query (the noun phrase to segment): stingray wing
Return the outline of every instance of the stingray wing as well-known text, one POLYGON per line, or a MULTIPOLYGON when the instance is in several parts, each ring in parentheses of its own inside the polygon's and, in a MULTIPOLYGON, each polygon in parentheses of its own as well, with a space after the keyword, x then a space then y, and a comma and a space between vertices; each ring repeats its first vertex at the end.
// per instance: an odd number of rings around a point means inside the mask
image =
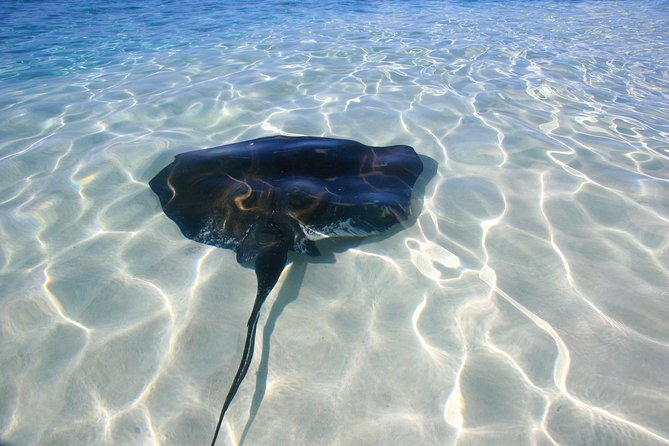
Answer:
POLYGON ((283 218, 296 222, 309 239, 337 236, 362 236, 380 232, 407 218, 410 212, 410 201, 412 188, 423 167, 414 150, 408 146, 371 147, 354 141, 327 138, 275 136, 181 154, 148 183, 157 195, 166 215, 175 221, 185 236, 198 242, 237 250, 250 228, 270 218, 283 218))

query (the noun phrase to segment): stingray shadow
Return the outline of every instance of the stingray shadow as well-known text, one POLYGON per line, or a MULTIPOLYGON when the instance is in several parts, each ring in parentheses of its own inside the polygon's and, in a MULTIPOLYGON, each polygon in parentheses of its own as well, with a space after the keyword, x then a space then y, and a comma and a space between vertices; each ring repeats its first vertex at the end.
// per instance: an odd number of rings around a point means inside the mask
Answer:
POLYGON ((285 308, 291 303, 297 299, 307 268, 307 262, 304 257, 300 256, 293 261, 287 276, 283 283, 275 301, 270 310, 263 330, 262 349, 261 357, 256 376, 256 384, 254 394, 252 399, 249 418, 245 426, 238 445, 242 446, 248 434, 259 409, 260 405, 265 394, 268 374, 268 367, 270 348, 270 340, 278 319, 285 308))
POLYGON ((258 412, 266 391, 269 366, 270 340, 278 319, 286 307, 297 299, 309 263, 335 263, 335 253, 343 252, 352 248, 386 239, 415 224, 422 210, 424 194, 428 184, 437 173, 438 165, 437 161, 425 155, 419 155, 423 163, 424 169, 414 185, 414 194, 415 199, 412 205, 412 212, 410 218, 405 222, 383 233, 367 237, 355 237, 326 239, 316 242, 321 254, 317 257, 307 257, 300 255, 291 255, 292 265, 269 312, 263 331, 262 352, 256 376, 256 384, 251 404, 249 417, 239 441, 239 446, 243 445, 258 412))

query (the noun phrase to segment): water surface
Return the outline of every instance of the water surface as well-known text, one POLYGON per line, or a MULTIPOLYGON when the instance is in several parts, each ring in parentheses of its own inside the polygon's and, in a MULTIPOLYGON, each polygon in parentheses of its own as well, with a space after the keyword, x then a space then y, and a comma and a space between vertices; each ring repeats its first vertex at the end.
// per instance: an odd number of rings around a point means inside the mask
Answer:
POLYGON ((413 226, 335 254, 335 262, 298 260, 285 272, 262 313, 254 363, 226 417, 219 444, 274 445, 583 445, 669 445, 669 16, 667 1, 414 1, 272 2, 156 1, 92 1, 3 2, 0 9, 0 439, 12 445, 208 445, 220 407, 237 367, 255 288, 254 273, 237 265, 233 253, 188 241, 165 215, 146 184, 176 153, 275 134, 341 137, 373 145, 408 144, 439 163, 413 226))

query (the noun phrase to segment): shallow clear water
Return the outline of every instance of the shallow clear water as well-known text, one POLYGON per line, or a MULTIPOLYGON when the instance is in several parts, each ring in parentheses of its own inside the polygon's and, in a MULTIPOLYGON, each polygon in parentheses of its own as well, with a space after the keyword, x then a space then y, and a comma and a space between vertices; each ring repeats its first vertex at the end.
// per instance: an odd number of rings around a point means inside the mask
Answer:
POLYGON ((669 445, 669 5, 668 1, 582 2, 369 1, 325 2, 104 2, 0 2, 0 440, 13 445, 169 445, 208 444, 221 405, 238 364, 255 287, 253 272, 236 265, 234 253, 189 242, 163 213, 146 183, 177 153, 274 134, 335 136, 374 145, 407 144, 438 162, 412 226, 334 253, 335 260, 296 261, 285 272, 262 312, 255 361, 228 414, 218 444, 275 445, 519 445, 669 445))

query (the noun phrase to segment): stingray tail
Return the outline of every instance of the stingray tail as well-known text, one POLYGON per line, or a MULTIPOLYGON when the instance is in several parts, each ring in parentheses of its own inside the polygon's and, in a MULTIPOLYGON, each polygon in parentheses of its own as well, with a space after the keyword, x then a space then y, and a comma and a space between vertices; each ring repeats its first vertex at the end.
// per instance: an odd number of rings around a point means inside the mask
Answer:
POLYGON ((288 249, 285 245, 277 243, 263 248, 258 254, 255 263, 255 268, 257 280, 257 294, 252 312, 247 324, 247 334, 242 357, 239 367, 227 396, 220 414, 211 445, 215 445, 224 416, 245 376, 252 361, 256 330, 261 307, 277 281, 286 263, 288 249))

